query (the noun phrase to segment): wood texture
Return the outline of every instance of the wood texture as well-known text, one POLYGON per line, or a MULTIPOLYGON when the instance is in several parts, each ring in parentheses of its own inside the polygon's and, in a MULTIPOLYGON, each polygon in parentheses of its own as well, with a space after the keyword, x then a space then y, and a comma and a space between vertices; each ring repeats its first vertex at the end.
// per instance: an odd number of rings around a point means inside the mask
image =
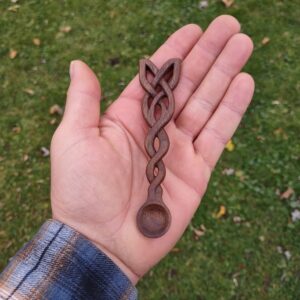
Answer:
POLYGON ((139 74, 140 82, 146 93, 143 99, 142 106, 142 112, 145 120, 149 126, 149 130, 145 140, 145 148, 149 158, 146 170, 146 175, 149 182, 148 195, 147 200, 137 213, 137 225, 141 233, 145 236, 151 238, 156 238, 165 234, 169 228, 171 223, 171 215, 169 210, 162 198, 163 190, 161 186, 166 174, 166 169, 162 159, 168 151, 170 143, 168 136, 164 128, 173 117, 175 106, 174 96, 172 91, 176 86, 179 80, 181 61, 182 60, 175 58, 169 60, 159 69, 148 59, 141 60, 139 74))

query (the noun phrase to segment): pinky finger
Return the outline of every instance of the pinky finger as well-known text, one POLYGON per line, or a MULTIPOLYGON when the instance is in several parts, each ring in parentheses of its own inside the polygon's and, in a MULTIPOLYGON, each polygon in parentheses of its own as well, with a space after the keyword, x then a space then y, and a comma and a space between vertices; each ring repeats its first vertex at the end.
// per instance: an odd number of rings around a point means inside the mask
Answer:
POLYGON ((197 153, 202 156, 202 157, 210 168, 213 169, 217 162, 226 144, 231 138, 238 126, 244 114, 252 99, 254 91, 254 80, 248 73, 239 73, 234 79, 230 85, 224 97, 216 110, 198 136, 194 142, 194 146, 197 153))

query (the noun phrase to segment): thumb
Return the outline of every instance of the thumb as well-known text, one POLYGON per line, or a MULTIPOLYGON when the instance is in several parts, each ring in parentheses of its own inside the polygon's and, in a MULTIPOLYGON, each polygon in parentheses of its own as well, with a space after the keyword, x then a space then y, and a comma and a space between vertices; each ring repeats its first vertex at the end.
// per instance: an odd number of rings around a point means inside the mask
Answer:
POLYGON ((64 115, 62 120, 65 125, 75 128, 83 128, 98 127, 100 118, 100 103, 101 91, 99 81, 94 73, 86 64, 79 60, 71 61, 70 68, 70 74, 71 82, 68 91, 64 115))

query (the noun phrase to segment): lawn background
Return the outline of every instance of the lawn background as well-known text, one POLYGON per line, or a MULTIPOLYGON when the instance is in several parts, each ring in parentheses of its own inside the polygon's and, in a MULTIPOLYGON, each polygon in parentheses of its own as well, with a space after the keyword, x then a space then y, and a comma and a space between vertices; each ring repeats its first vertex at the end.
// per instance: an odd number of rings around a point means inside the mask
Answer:
POLYGON ((189 228, 173 251, 138 284, 140 299, 300 299, 300 221, 292 223, 291 212, 300 207, 299 140, 300 117, 299 94, 300 90, 299 33, 300 6, 298 1, 271 1, 237 0, 230 8, 226 8, 221 1, 208 1, 208 8, 199 9, 199 1, 128 1, 115 1, 96 0, 90 1, 20 0, 15 3, 8 0, 0 0, 0 234, 0 270, 6 265, 9 259, 24 243, 30 239, 45 219, 50 217, 49 188, 49 158, 41 154, 41 147, 49 148, 51 137, 60 119, 59 114, 49 114, 49 108, 55 104, 63 107, 69 81, 68 67, 71 60, 80 58, 89 64, 100 78, 104 92, 103 109, 107 107, 136 73, 139 59, 152 53, 174 30, 187 23, 198 23, 203 29, 219 14, 230 14, 238 18, 242 25, 242 30, 253 38, 255 48, 253 56, 245 70, 254 76, 256 83, 254 100, 233 140, 234 150, 225 152, 213 175, 206 195, 189 228), (196 240, 193 228, 198 228, 203 224, 206 229, 205 234, 196 240), (213 217, 222 205, 226 207, 226 215, 218 219, 213 217), (287 199, 281 199, 280 195, 289 188, 291 192, 287 199), (229 169, 234 169, 232 176, 224 174, 229 169), (266 36, 270 42, 261 43, 266 36))

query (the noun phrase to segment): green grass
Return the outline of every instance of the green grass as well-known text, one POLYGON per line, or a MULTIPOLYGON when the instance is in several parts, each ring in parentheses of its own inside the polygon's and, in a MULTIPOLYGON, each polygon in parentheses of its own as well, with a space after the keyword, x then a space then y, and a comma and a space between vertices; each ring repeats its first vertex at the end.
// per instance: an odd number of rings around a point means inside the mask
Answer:
POLYGON ((51 137, 58 122, 51 126, 50 121, 54 116, 49 114, 49 108, 54 104, 64 105, 65 94, 68 84, 68 65, 71 60, 79 58, 87 62, 101 79, 103 89, 106 97, 103 103, 103 109, 114 99, 137 71, 137 62, 140 57, 151 54, 165 39, 170 33, 186 23, 199 23, 204 29, 215 16, 226 13, 236 16, 242 24, 242 30, 253 38, 255 46, 254 55, 245 69, 255 77, 256 89, 254 101, 233 140, 235 147, 234 152, 225 152, 213 175, 208 191, 199 210, 192 221, 194 228, 204 224, 208 231, 198 241, 193 238, 193 231, 189 227, 178 244, 179 252, 172 252, 139 283, 140 299, 300 299, 300 222, 291 222, 291 213, 299 203, 300 190, 299 163, 300 94, 299 35, 299 24, 300 8, 296 0, 276 1, 237 0, 231 8, 226 9, 220 1, 209 1, 209 7, 199 11, 198 0, 174 1, 110 1, 98 0, 91 1, 19 0, 16 13, 7 9, 15 4, 7 0, 1 0, 0 5, 0 187, 0 270, 6 265, 8 260, 36 231, 46 218, 50 217, 49 190, 49 160, 40 154, 41 146, 49 147, 51 137), (219 208, 223 204, 227 209, 226 216, 217 220, 212 216, 219 208), (281 200, 279 195, 290 186, 295 192, 288 200, 281 200), (232 168, 239 172, 231 176, 223 175, 222 170, 232 168), (279 246, 292 254, 289 260, 277 250, 279 246), (11 48, 19 52, 15 59, 10 59, 8 54, 11 48), (67 25, 73 27, 69 33, 62 33, 59 28, 67 25), (36 37, 41 40, 41 46, 35 46, 31 40, 36 37), (263 46, 260 41, 267 36, 271 41, 263 46), (235 215, 242 219, 241 223, 232 222, 235 215), (27 94, 24 90, 29 88, 34 91, 34 95, 27 94), (116 58, 118 63, 111 67, 110 60, 116 58))

